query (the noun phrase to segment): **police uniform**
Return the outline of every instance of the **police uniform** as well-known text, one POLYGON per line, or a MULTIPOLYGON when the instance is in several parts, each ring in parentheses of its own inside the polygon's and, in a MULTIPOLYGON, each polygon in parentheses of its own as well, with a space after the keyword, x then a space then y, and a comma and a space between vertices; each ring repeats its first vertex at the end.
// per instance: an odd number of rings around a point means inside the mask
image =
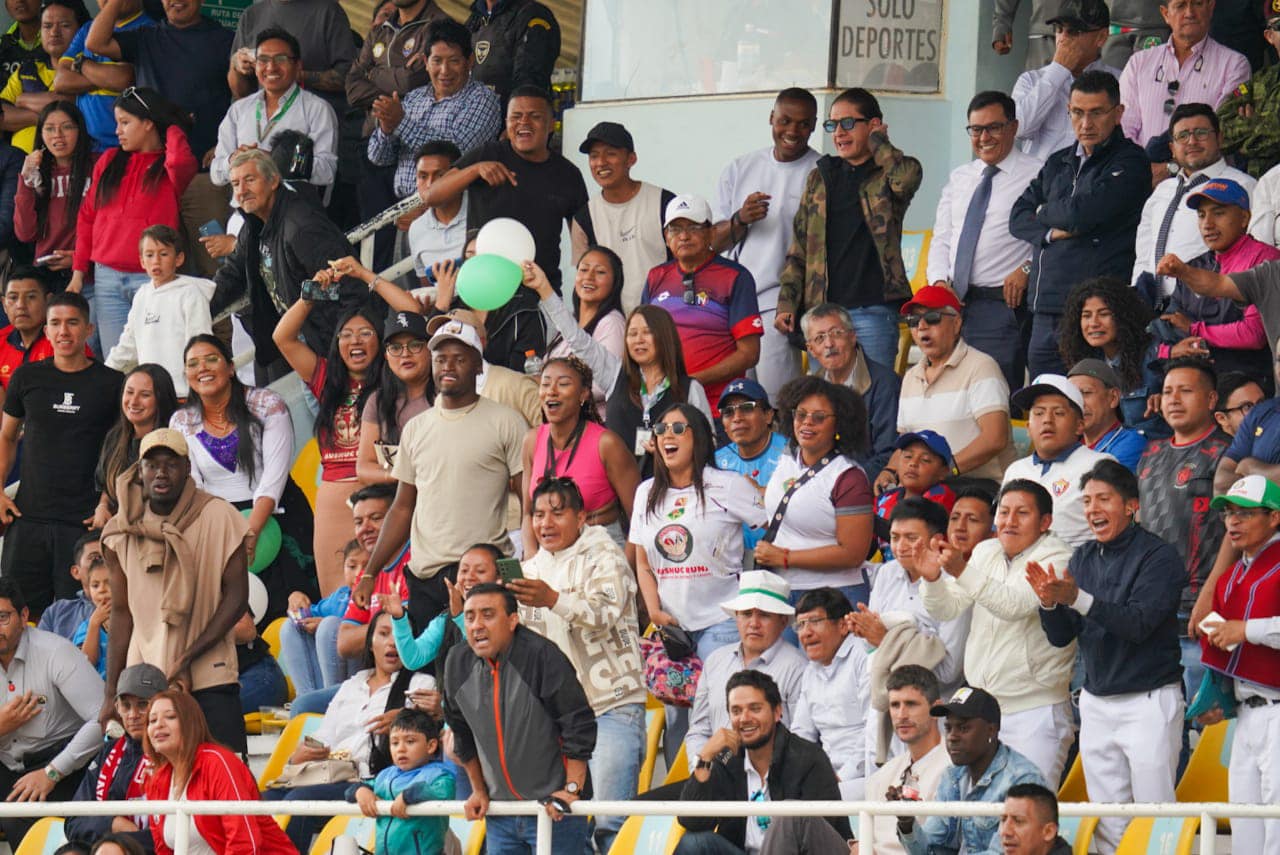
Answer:
POLYGON ((534 85, 549 91, 551 87, 551 71, 560 51, 560 26, 551 11, 545 6, 532 0, 500 0, 490 12, 485 0, 475 0, 465 26, 472 34, 475 62, 472 77, 495 91, 505 103, 511 91, 520 85, 534 85))

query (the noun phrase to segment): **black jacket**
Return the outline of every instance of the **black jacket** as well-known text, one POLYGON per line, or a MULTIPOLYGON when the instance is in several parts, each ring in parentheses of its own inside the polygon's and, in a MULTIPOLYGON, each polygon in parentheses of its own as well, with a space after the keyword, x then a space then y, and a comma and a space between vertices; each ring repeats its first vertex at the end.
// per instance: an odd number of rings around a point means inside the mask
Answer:
MULTIPOLYGON (((125 799, 129 783, 143 757, 142 743, 125 736, 123 751, 109 781, 102 781, 106 792, 101 800, 113 801, 125 799)), ((76 816, 67 818, 64 825, 64 833, 68 841, 89 845, 110 831, 114 817, 108 816, 76 816)), ((100 779, 105 777, 103 766, 115 742, 103 747, 85 769, 83 777, 71 801, 82 802, 99 801, 98 794, 100 779)), ((127 834, 140 844, 146 852, 154 852, 154 842, 149 829, 127 834)), ((139 815, 146 815, 143 803, 139 801, 139 815)))
MULTIPOLYGON (((301 295, 301 283, 328 266, 329 261, 355 254, 342 231, 328 217, 325 212, 282 182, 276 193, 274 204, 265 222, 253 215, 246 215, 234 250, 215 275, 217 287, 210 306, 214 316, 247 294, 251 301, 252 330, 258 364, 265 366, 281 358, 271 336, 284 310, 291 306, 301 295), (261 271, 264 265, 269 271, 269 281, 265 281, 261 271)), ((328 354, 340 315, 369 298, 366 286, 356 280, 344 277, 340 284, 340 300, 316 302, 303 327, 303 339, 312 350, 321 355, 328 354)), ((376 300, 382 315, 384 303, 376 300)))
POLYGON ((1188 575, 1175 547, 1137 525, 1133 525, 1111 543, 1087 542, 1074 551, 1068 566, 1081 590, 1095 598, 1086 616, 1067 606, 1039 610, 1041 623, 1051 644, 1061 648, 1078 639, 1085 669, 1084 688, 1092 694, 1102 696, 1149 691, 1173 684, 1181 685, 1182 673, 1177 610, 1188 575))
POLYGON ((520 85, 533 85, 549 92, 551 88, 551 71, 560 52, 561 31, 558 22, 548 7, 532 0, 500 0, 490 12, 484 0, 475 0, 465 25, 472 35, 475 64, 472 74, 475 79, 494 90, 505 103, 511 91, 520 85))
MULTIPOLYGON (((826 752, 816 744, 792 733, 780 722, 775 730, 774 747, 768 777, 770 801, 798 800, 821 801, 839 801, 841 797, 837 778, 826 752)), ((687 778, 680 799, 690 801, 745 801, 749 798, 745 765, 745 749, 741 749, 727 763, 713 762, 709 779, 704 784, 692 776, 687 778)), ((715 831, 736 847, 744 847, 747 818, 682 817, 677 821, 689 831, 715 831)), ((846 816, 826 817, 828 823, 846 840, 853 836, 846 816)))
POLYGON ((1009 233, 1035 247, 1026 306, 1035 313, 1061 314, 1069 290, 1088 277, 1112 275, 1130 279, 1134 262, 1134 242, 1144 203, 1151 190, 1150 164, 1142 148, 1126 138, 1118 125, 1108 140, 1095 148, 1094 153, 1080 165, 1075 144, 1050 154, 1040 172, 1014 204, 1009 219, 1009 233), (1056 227, 1076 236, 1048 242, 1047 234, 1056 227))

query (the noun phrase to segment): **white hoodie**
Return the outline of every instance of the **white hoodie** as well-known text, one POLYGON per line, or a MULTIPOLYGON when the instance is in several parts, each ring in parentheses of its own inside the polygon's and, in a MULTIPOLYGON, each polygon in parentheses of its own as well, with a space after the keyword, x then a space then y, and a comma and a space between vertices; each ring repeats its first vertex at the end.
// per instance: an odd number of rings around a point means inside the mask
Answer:
POLYGON ((212 280, 180 275, 170 282, 158 287, 152 282, 143 285, 134 298, 125 327, 118 342, 107 355, 106 366, 125 372, 143 363, 157 363, 171 374, 178 397, 186 397, 189 391, 185 376, 183 353, 187 341, 194 335, 211 333, 210 301, 216 285, 212 280))

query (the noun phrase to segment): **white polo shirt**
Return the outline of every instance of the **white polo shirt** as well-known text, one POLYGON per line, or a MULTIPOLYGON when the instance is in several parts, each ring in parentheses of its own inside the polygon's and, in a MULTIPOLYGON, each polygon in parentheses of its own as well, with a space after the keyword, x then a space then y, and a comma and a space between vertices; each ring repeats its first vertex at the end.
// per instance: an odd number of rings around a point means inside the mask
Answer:
POLYGON ((1011 463, 1005 473, 1003 484, 1015 479, 1027 479, 1042 485, 1053 497, 1053 518, 1051 531, 1073 549, 1094 538, 1084 516, 1080 478, 1101 460, 1116 460, 1112 455, 1095 451, 1078 443, 1056 459, 1044 460, 1034 453, 1011 463))

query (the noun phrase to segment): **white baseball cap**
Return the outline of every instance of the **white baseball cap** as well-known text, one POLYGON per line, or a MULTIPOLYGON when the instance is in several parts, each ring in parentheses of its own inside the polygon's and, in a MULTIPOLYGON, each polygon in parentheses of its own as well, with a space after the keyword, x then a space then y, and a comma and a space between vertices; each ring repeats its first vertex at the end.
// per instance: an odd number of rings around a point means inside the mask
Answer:
POLYGON ((686 194, 675 196, 667 205, 664 218, 664 228, 677 219, 686 219, 696 223, 713 223, 713 217, 709 204, 705 199, 699 196, 686 194))
POLYGON ((1081 391, 1065 376, 1058 374, 1042 374, 1035 377, 1032 383, 1014 393, 1011 399, 1016 406, 1024 410, 1030 410, 1037 397, 1046 394, 1055 394, 1065 397, 1082 415, 1084 402, 1081 391))
POLYGON ((460 320, 452 319, 438 327, 430 339, 428 345, 430 351, 434 352, 445 342, 451 340, 460 342, 474 349, 479 353, 484 353, 479 336, 475 328, 460 320))
POLYGON ((789 583, 776 574, 768 571, 757 570, 742 573, 739 578, 739 592, 735 598, 727 602, 721 603, 721 609, 732 616, 741 611, 756 609, 761 611, 789 616, 794 615, 795 609, 789 602, 789 596, 791 591, 789 583))

